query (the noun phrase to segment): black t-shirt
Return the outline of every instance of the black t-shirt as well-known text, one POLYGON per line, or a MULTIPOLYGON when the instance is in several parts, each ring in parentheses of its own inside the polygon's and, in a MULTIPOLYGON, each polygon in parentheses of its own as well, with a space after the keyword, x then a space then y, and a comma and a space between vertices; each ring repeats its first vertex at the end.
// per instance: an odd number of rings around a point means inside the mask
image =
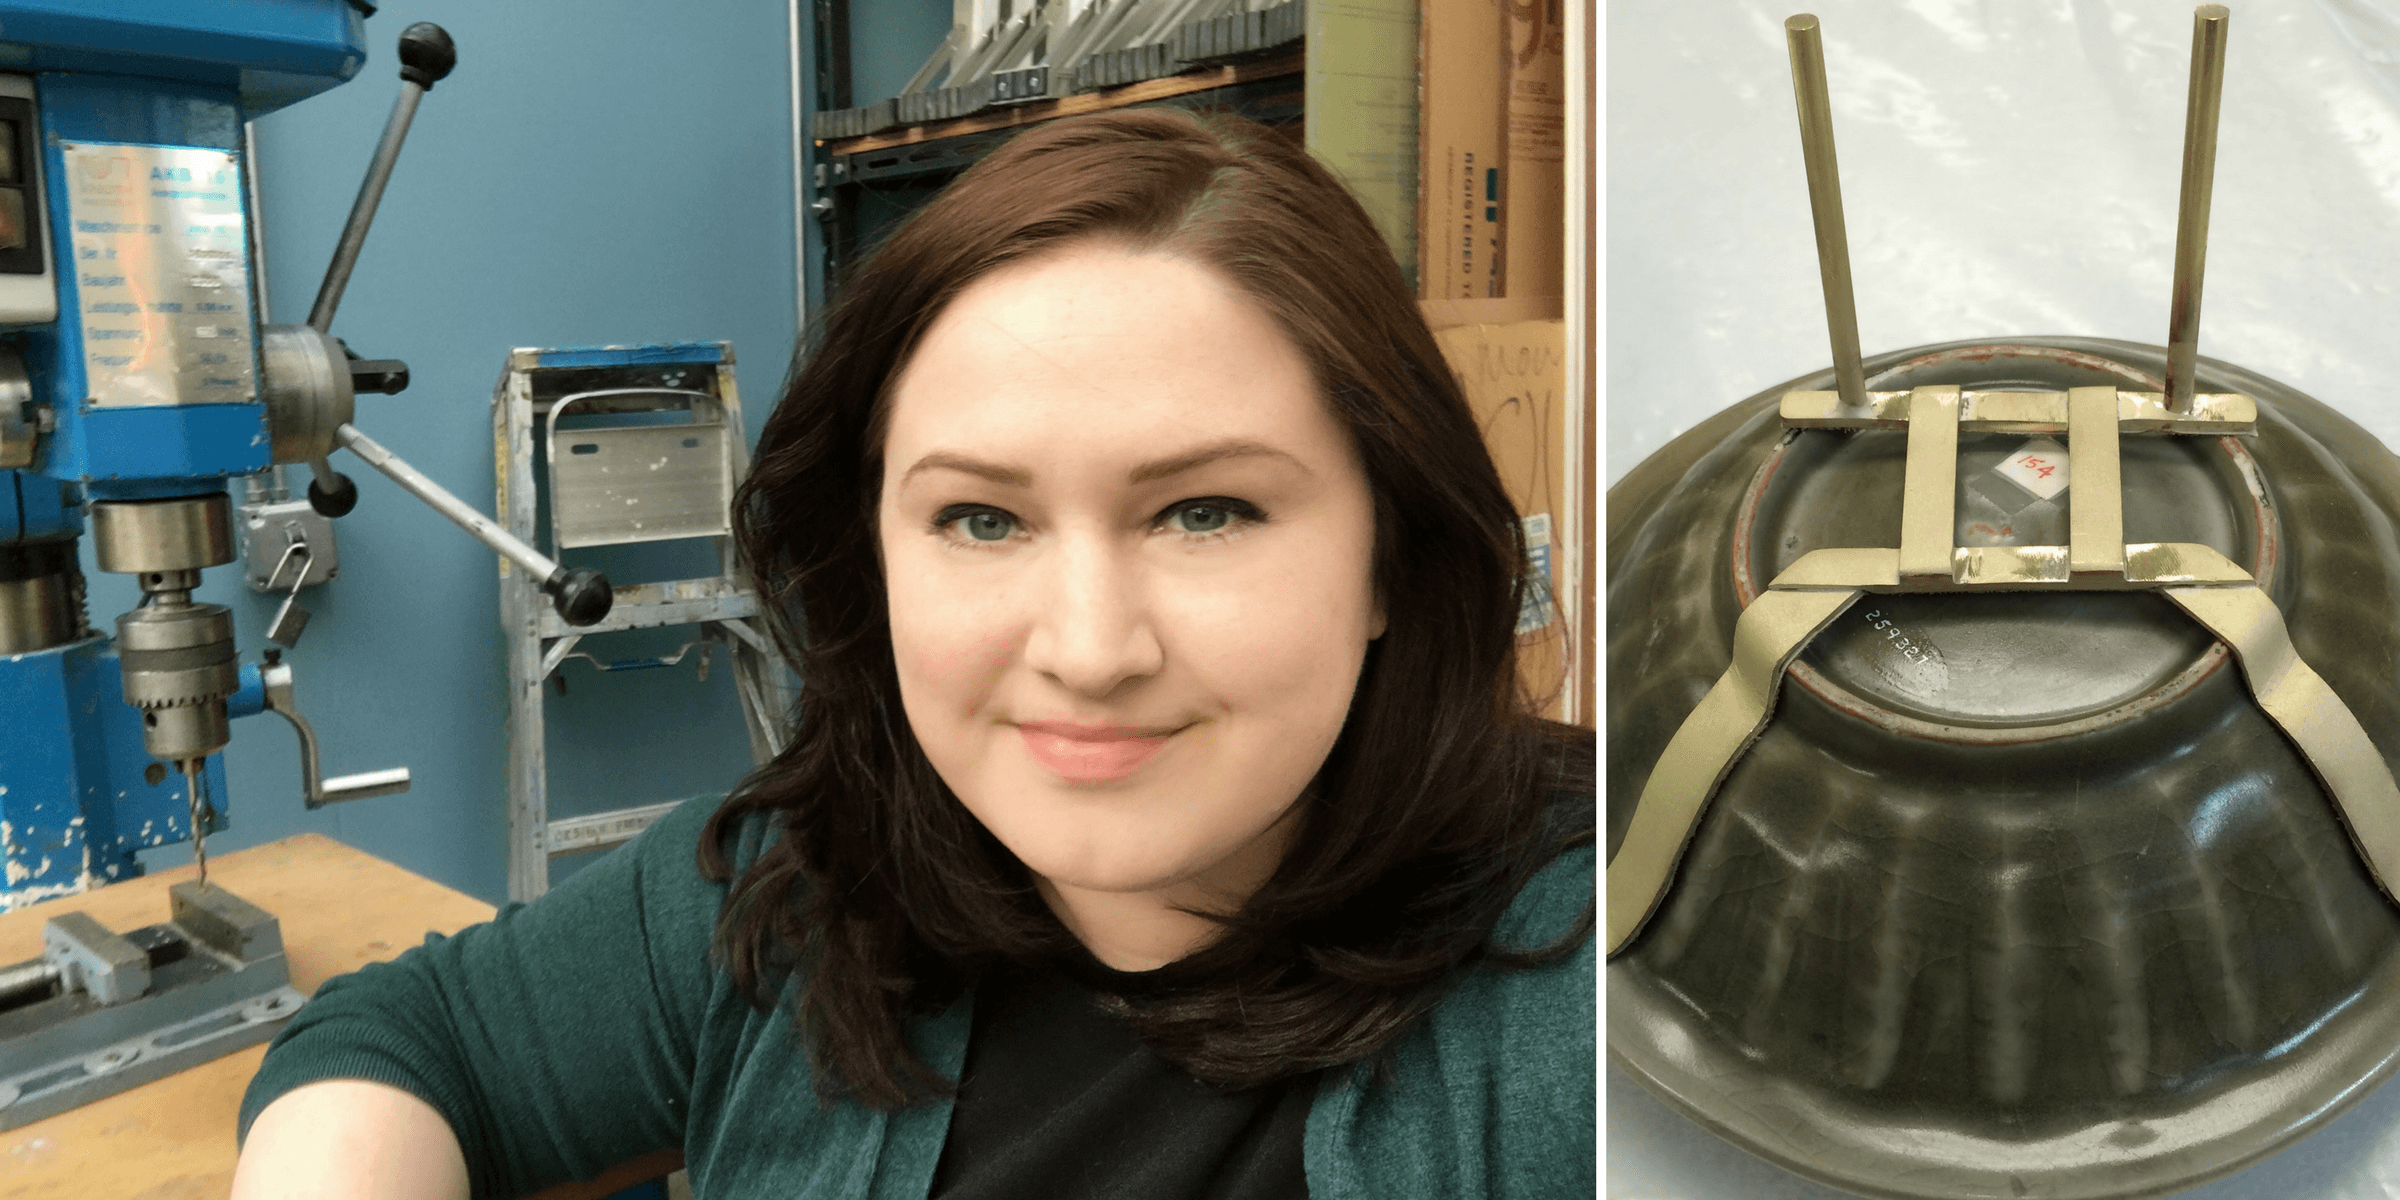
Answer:
MULTIPOLYGON (((1189 960, 1143 973, 1114 972, 1083 951, 1058 965, 1000 967, 977 984, 973 1022, 959 1089, 929 1200, 1306 1200, 1302 1145, 1307 1117, 1322 1070, 1235 1093, 1211 1088, 1160 1058, 1096 1001, 1096 992, 1138 999, 1189 981, 1189 960)), ((1549 792, 1542 836, 1545 841, 1590 837, 1595 822, 1594 743, 1582 739, 1552 749, 1561 777, 1549 792)))
POLYGON ((977 986, 973 1024, 956 1102, 929 1200, 1305 1200, 1302 1138, 1319 1071, 1234 1093, 1210 1087, 1165 1061, 1140 1041, 1126 1023, 1099 1007, 1094 991, 1137 997, 1167 984, 1177 965, 1139 973, 1114 972, 1086 954, 1058 967, 1001 967, 977 986))

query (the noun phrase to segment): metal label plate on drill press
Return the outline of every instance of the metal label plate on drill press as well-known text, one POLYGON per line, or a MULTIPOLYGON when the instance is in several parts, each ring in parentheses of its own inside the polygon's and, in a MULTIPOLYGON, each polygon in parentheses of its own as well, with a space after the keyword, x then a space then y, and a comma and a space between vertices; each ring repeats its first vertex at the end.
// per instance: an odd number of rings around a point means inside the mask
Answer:
POLYGON ((90 403, 101 407, 249 403, 255 399, 251 308, 239 163, 229 152, 191 147, 85 142, 62 145, 75 269, 72 273, 90 403))

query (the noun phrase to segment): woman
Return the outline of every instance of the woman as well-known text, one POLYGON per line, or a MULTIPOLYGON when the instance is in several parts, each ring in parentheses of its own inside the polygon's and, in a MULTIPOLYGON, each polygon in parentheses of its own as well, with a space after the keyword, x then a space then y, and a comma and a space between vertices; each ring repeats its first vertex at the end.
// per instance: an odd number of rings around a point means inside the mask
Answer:
POLYGON ((1536 720, 1516 685, 1513 631, 1522 593, 1517 523, 1472 419, 1380 237, 1336 180, 1269 130, 1159 110, 1061 120, 1012 140, 926 206, 857 272, 765 428, 736 519, 771 624, 804 683, 792 745, 722 802, 690 803, 541 901, 327 985, 277 1041, 250 1090, 236 1194, 510 1195, 680 1146, 699 1195, 1360 1197, 1590 1194, 1593 1189, 1591 735, 1536 720))

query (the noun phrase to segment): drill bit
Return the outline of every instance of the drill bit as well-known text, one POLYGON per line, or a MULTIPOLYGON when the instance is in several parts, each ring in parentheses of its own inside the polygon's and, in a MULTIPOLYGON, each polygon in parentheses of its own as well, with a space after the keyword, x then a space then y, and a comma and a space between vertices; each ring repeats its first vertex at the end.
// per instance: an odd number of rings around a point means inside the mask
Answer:
POLYGON ((199 884, 204 889, 207 884, 207 866, 204 845, 205 827, 212 813, 205 794, 204 758, 193 758, 182 761, 182 765, 187 781, 191 833, 199 884))

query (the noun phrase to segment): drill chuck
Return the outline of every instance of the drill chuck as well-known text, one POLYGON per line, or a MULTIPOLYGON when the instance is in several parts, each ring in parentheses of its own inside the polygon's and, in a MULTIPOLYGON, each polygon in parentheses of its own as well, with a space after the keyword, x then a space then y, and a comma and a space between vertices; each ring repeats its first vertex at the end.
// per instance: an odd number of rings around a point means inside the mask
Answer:
POLYGON ((123 613, 116 622, 125 700, 143 711, 145 747, 154 758, 175 763, 220 751, 230 741, 226 701, 240 686, 238 657, 230 611, 220 604, 157 604, 123 613))

